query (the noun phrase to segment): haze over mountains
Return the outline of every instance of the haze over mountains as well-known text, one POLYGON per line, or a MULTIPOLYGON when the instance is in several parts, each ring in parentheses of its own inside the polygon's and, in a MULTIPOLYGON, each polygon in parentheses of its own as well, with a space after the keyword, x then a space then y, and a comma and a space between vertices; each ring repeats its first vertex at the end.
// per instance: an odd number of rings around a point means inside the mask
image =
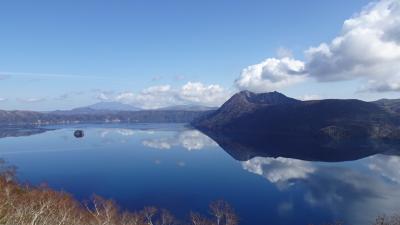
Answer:
MULTIPOLYGON (((60 110, 52 111, 52 113, 63 115, 64 114, 68 115, 75 114, 99 114, 115 112, 123 112, 121 111, 128 112, 141 111, 146 110, 130 104, 126 104, 118 102, 114 102, 110 101, 111 102, 99 102, 88 106, 80 107, 69 110, 60 110)), ((201 111, 216 110, 218 107, 211 107, 199 105, 176 105, 172 106, 164 107, 160 108, 152 109, 152 111, 201 111)))
POLYGON ((75 108, 70 110, 58 110, 47 112, 23 111, 10 111, 0 110, 0 124, 13 125, 22 125, 29 124, 33 125, 42 124, 57 124, 80 123, 108 123, 112 122, 116 123, 123 122, 132 123, 136 122, 149 123, 188 123, 212 108, 203 106, 182 105, 150 110, 146 110, 127 104, 116 102, 101 102, 84 107, 75 108))
POLYGON ((310 136, 333 139, 356 138, 362 138, 393 139, 400 138, 399 122, 400 100, 389 100, 385 99, 372 102, 368 102, 352 99, 344 100, 334 99, 303 101, 288 97, 278 92, 273 92, 257 94, 249 91, 241 91, 233 96, 218 109, 201 106, 175 106, 152 110, 142 110, 134 106, 115 102, 103 102, 88 106, 64 111, 43 112, 21 111, 0 111, 0 124, 45 124, 122 122, 132 123, 137 122, 155 122, 190 123, 201 130, 207 130, 229 132, 253 133, 269 135, 274 134, 297 136, 310 136))

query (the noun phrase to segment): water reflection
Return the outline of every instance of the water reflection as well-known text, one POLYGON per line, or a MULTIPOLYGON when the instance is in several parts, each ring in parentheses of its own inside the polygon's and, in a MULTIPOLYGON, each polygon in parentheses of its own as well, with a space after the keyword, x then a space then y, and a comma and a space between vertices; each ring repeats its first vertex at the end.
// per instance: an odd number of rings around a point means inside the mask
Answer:
MULTIPOLYGON (((332 221, 337 220, 345 221, 346 224, 371 224, 377 216, 384 214, 388 215, 398 213, 400 209, 400 161, 399 153, 400 144, 395 142, 378 142, 374 140, 353 140, 349 141, 331 140, 320 140, 312 138, 302 138, 282 136, 267 137, 254 135, 218 133, 209 131, 205 133, 214 140, 230 155, 241 163, 243 169, 251 173, 261 176, 283 194, 290 196, 294 193, 300 191, 303 203, 297 204, 303 207, 307 204, 311 209, 326 210, 332 221)), ((288 213, 299 209, 294 209, 295 205, 290 198, 277 205, 278 214, 284 216, 288 213)))
POLYGON ((52 187, 70 192, 84 199, 94 192, 114 199, 126 208, 133 208, 145 205, 156 205, 171 209, 187 211, 217 198, 222 198, 232 203, 243 220, 243 224, 257 224, 261 221, 271 220, 270 224, 320 224, 329 223, 339 220, 352 225, 370 224, 377 215, 400 212, 400 159, 396 154, 396 143, 377 143, 373 141, 356 141, 349 143, 299 139, 292 137, 266 137, 218 134, 212 134, 208 137, 199 131, 182 126, 166 125, 120 125, 113 127, 100 126, 70 127, 29 137, 0 139, 0 154, 5 156, 18 167, 23 179, 36 183, 47 181, 52 187), (72 134, 75 129, 83 129, 87 135, 82 139, 75 139, 72 134), (194 151, 217 146, 217 142, 223 149, 216 147, 219 151, 194 151), (168 150, 164 151, 149 150, 149 148, 168 150), (11 152, 24 154, 6 154, 6 150, 11 152))
POLYGON ((304 137, 277 135, 271 136, 252 134, 204 131, 205 134, 210 137, 229 154, 238 161, 245 161, 258 156, 265 157, 279 157, 299 159, 309 161, 337 162, 358 160, 370 156, 381 153, 395 155, 400 155, 400 141, 381 141, 373 139, 332 140, 320 139, 316 137, 304 137))
POLYGON ((99 134, 101 138, 105 138, 111 134, 117 134, 123 136, 132 136, 138 131, 134 132, 136 131, 132 129, 120 128, 102 128, 99 134))
POLYGON ((400 184, 400 157, 396 156, 378 155, 380 156, 375 156, 371 157, 371 161, 368 166, 373 171, 377 173, 395 183, 400 184))
MULTIPOLYGON (((303 190, 303 199, 305 203, 315 208, 324 208, 329 210, 332 214, 334 218, 339 218, 346 221, 349 224, 370 224, 376 216, 383 214, 388 214, 397 213, 400 209, 400 186, 398 180, 400 175, 399 164, 400 158, 396 156, 392 156, 376 155, 360 162, 360 165, 350 167, 340 164, 327 164, 313 163, 296 159, 278 158, 267 158, 257 157, 242 163, 243 169, 263 177, 269 182, 275 184, 278 190, 288 194, 297 189, 303 190)), ((288 210, 292 208, 291 203, 284 203, 277 208, 281 211, 288 210)))
POLYGON ((51 129, 39 128, 41 127, 27 126, 1 126, 0 131, 0 138, 11 137, 29 136, 31 135, 43 133, 50 130, 51 129))
POLYGON ((178 133, 173 136, 169 137, 162 137, 142 140, 142 144, 147 147, 157 149, 170 149, 179 146, 189 151, 205 149, 207 147, 216 146, 216 143, 210 138, 197 130, 184 130, 178 133))
POLYGON ((303 179, 307 178, 309 174, 315 172, 315 169, 311 163, 304 161, 295 159, 281 158, 267 158, 257 157, 247 161, 242 162, 242 168, 246 170, 264 177, 268 180, 273 183, 279 183, 288 182, 295 179, 303 179))

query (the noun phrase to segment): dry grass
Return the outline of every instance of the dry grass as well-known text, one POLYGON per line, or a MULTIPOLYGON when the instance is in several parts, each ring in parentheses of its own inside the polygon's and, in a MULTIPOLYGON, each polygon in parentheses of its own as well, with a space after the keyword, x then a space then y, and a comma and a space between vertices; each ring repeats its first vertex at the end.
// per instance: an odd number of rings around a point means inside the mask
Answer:
POLYGON ((141 210, 136 212, 129 212, 120 210, 116 203, 111 200, 107 200, 95 195, 88 203, 82 203, 76 200, 70 195, 66 193, 55 191, 45 186, 34 187, 27 185, 21 185, 15 179, 15 169, 11 167, 6 167, 4 163, 0 161, 0 225, 174 225, 182 224, 205 225, 237 225, 238 221, 237 217, 233 210, 226 202, 218 201, 210 204, 210 216, 206 217, 197 213, 191 213, 186 220, 177 220, 168 210, 151 207, 145 207, 141 210))

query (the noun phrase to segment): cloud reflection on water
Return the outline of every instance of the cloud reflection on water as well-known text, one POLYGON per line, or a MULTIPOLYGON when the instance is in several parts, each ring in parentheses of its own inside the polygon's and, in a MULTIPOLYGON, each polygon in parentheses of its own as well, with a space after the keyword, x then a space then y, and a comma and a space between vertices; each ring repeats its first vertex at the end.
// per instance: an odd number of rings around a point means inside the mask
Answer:
POLYGON ((334 218, 343 219, 348 223, 353 224, 370 224, 376 216, 383 214, 391 214, 398 213, 400 209, 400 166, 400 157, 394 156, 377 155, 360 161, 358 166, 354 166, 349 167, 342 164, 314 163, 295 159, 281 158, 267 158, 257 157, 242 163, 243 169, 266 178, 269 182, 276 185, 277 189, 283 192, 293 187, 304 189, 303 199, 310 207, 326 209, 332 213, 334 218))
POLYGON ((165 137, 149 139, 142 140, 142 144, 147 147, 157 149, 170 149, 179 146, 189 151, 197 150, 201 150, 205 148, 215 146, 217 145, 212 139, 200 132, 196 130, 184 130, 171 137, 165 137))

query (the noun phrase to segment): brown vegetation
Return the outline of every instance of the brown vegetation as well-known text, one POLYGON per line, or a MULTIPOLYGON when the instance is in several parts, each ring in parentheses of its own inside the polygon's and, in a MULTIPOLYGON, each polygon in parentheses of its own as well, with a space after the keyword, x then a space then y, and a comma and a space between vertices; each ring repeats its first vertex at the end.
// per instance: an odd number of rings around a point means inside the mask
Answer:
POLYGON ((375 225, 400 225, 400 216, 398 215, 389 217, 385 216, 381 216, 377 218, 374 224, 375 225))
MULTIPOLYGON (((200 214, 196 212, 191 212, 186 220, 179 220, 166 209, 158 209, 155 207, 144 207, 141 211, 131 212, 120 210, 115 202, 111 200, 107 200, 99 196, 93 196, 91 200, 85 203, 79 202, 67 193, 55 191, 45 186, 34 187, 27 185, 21 185, 15 179, 15 168, 6 166, 4 162, 0 160, 0 225, 178 225, 182 224, 189 225, 235 225, 239 224, 237 215, 229 204, 221 200, 213 202, 209 205, 209 217, 200 214)), ((372 225, 400 225, 400 216, 379 216, 372 225)), ((342 225, 342 223, 337 223, 334 225, 342 225)))
POLYGON ((217 201, 210 204, 210 217, 206 217, 196 213, 192 212, 186 222, 178 220, 167 210, 163 209, 160 210, 154 207, 145 207, 141 210, 136 212, 124 212, 119 209, 115 202, 95 196, 88 202, 84 204, 80 203, 67 193, 54 191, 45 186, 34 187, 27 185, 22 185, 15 181, 15 168, 5 166, 4 162, 0 161, 0 224, 3 225, 175 225, 182 224, 205 225, 238 225, 238 220, 232 208, 225 202, 221 201, 217 201))

